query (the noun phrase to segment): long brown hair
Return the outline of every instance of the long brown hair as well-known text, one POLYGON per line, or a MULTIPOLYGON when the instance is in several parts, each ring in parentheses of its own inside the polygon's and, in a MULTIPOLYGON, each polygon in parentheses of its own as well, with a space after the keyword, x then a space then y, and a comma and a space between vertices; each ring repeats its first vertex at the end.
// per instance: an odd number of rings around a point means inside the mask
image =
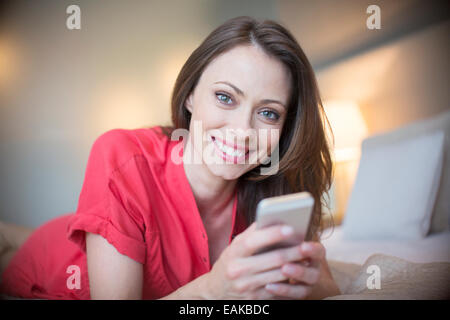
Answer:
POLYGON ((333 169, 327 136, 324 127, 327 123, 332 137, 331 129, 323 109, 314 72, 305 54, 291 33, 279 23, 269 20, 260 22, 250 17, 244 16, 230 19, 210 33, 195 51, 191 54, 178 75, 172 94, 171 106, 173 127, 164 127, 164 131, 169 137, 172 129, 181 128, 189 130, 191 115, 185 106, 185 101, 195 88, 203 71, 215 57, 239 45, 252 45, 259 46, 269 55, 276 58, 286 66, 291 74, 292 83, 287 116, 280 136, 278 172, 273 175, 260 175, 260 167, 255 168, 241 176, 237 183, 238 200, 237 213, 243 215, 249 224, 255 220, 256 206, 262 198, 304 191, 310 192, 316 200, 307 239, 318 240, 323 206, 328 206, 323 196, 328 194, 332 179, 333 169))

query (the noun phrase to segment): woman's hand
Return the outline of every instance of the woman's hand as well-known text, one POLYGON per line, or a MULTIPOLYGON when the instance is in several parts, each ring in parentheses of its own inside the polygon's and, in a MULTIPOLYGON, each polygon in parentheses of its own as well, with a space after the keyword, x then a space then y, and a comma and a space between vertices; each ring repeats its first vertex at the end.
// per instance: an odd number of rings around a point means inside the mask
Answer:
MULTIPOLYGON (((273 291, 265 288, 267 284, 284 281, 293 277, 313 283, 316 281, 316 268, 312 268, 313 272, 308 271, 301 275, 301 271, 296 270, 295 274, 286 274, 280 267, 292 262, 299 261, 305 258, 305 252, 301 245, 255 254, 261 249, 292 237, 292 233, 287 233, 291 227, 278 225, 256 230, 256 222, 249 227, 236 237, 229 246, 225 249, 208 274, 203 278, 206 289, 206 298, 213 299, 273 299, 287 294, 298 299, 304 298, 311 292, 311 284, 298 284, 286 291, 273 291)), ((315 249, 308 256, 320 255, 315 249)))
POLYGON ((323 271, 323 265, 326 264, 325 257, 325 249, 321 243, 317 242, 303 242, 300 246, 300 251, 302 257, 300 261, 283 264, 281 268, 282 273, 289 279, 289 283, 271 283, 266 286, 267 291, 275 295, 277 299, 303 299, 310 296, 320 279, 323 271))

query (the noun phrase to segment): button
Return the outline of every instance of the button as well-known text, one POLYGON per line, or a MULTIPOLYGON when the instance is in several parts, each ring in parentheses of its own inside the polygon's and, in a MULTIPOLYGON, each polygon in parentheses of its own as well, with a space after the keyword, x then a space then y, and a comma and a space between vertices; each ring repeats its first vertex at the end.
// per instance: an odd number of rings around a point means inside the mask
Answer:
POLYGON ((202 234, 203 238, 205 238, 205 234, 204 233, 202 234))

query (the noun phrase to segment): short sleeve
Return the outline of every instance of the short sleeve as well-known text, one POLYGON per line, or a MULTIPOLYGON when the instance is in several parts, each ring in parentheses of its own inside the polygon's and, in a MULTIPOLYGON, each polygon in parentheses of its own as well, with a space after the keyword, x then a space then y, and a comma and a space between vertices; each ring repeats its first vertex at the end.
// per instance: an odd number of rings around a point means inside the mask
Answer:
POLYGON ((86 249, 85 234, 89 232, 101 235, 121 253, 140 263, 144 264, 146 255, 145 235, 145 223, 142 215, 135 203, 136 186, 133 180, 140 180, 140 174, 136 158, 140 157, 132 147, 133 141, 127 134, 119 129, 115 129, 107 132, 100 136, 94 143, 90 151, 83 184, 79 199, 76 213, 70 218, 67 229, 68 239, 76 243, 85 253, 86 249))

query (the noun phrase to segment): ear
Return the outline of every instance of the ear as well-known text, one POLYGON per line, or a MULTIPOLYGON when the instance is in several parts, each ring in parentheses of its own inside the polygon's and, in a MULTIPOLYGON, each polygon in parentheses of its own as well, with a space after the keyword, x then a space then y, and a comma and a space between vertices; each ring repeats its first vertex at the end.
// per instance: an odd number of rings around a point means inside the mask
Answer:
POLYGON ((192 92, 188 97, 185 102, 185 108, 192 113, 193 113, 192 98, 192 92))

